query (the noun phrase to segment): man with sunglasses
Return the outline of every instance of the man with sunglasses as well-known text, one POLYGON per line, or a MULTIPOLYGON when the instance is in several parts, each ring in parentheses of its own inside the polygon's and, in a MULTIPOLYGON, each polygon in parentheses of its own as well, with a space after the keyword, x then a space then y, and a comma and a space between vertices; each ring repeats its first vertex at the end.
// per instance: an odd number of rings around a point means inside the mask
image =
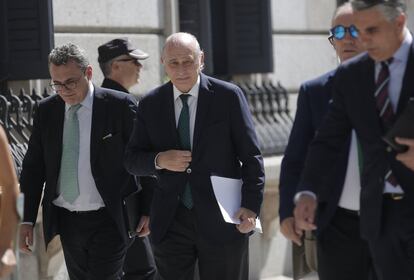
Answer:
MULTIPOLYGON (((357 213, 359 198, 359 179, 357 151, 355 135, 348 139, 341 149, 341 155, 329 177, 326 181, 330 188, 325 201, 320 200, 318 206, 317 234, 318 272, 319 280, 367 280, 373 272, 367 242, 361 239, 359 232, 359 217, 357 213)), ((303 84, 299 93, 296 116, 286 151, 282 162, 280 178, 280 211, 281 231, 285 237, 297 244, 302 246, 302 232, 296 233, 293 214, 294 204, 294 198, 306 157, 308 148, 329 108, 332 95, 333 79, 336 69, 303 84)), ((332 19, 332 27, 328 39, 335 49, 340 63, 342 63, 362 52, 362 45, 357 41, 358 33, 354 24, 353 11, 350 3, 346 3, 337 8, 332 19)))
POLYGON ((136 102, 132 96, 116 91, 95 86, 91 82, 93 70, 83 51, 76 45, 69 43, 52 49, 48 60, 51 79, 51 86, 55 94, 39 102, 33 124, 33 128, 20 179, 21 190, 25 194, 23 223, 20 232, 20 247, 22 251, 29 253, 33 244, 33 226, 36 221, 39 205, 42 199, 43 228, 46 247, 55 236, 59 233, 70 280, 116 280, 121 279, 123 263, 129 241, 124 217, 123 198, 137 191, 138 187, 133 177, 125 170, 123 162, 125 148, 131 133, 136 106, 136 102))
POLYGON ((135 48, 127 38, 116 38, 98 47, 98 52, 99 56, 98 61, 104 77, 102 87, 117 90, 128 93, 130 88, 138 83, 139 83, 140 73, 142 67, 141 60, 147 59, 149 55, 143 51, 137 48, 135 48))
MULTIPOLYGON (((140 49, 133 47, 129 40, 125 38, 116 38, 98 47, 98 61, 104 77, 102 88, 108 88, 128 93, 130 88, 139 82, 140 72, 142 68, 140 61, 146 59, 150 56, 140 49)), ((142 188, 138 195, 138 199, 140 203, 140 211, 141 217, 136 230, 138 235, 128 249, 124 264, 124 280, 149 280, 154 279, 156 271, 155 262, 150 242, 148 236, 150 232, 149 227, 149 215, 153 191, 153 187, 147 184, 146 178, 142 178, 140 184, 142 188)))
MULTIPOLYGON (((362 160, 360 221, 362 237, 368 241, 378 278, 382 280, 414 280, 414 172, 395 158, 398 153, 386 144, 383 137, 402 113, 414 91, 414 49, 412 36, 406 25, 405 0, 351 0, 354 9, 355 23, 361 43, 367 52, 338 68, 333 85, 333 102, 326 118, 309 150, 300 186, 304 189, 319 190, 325 188, 320 183, 325 173, 331 171, 330 167, 337 157, 338 151, 347 138, 350 131, 355 130, 361 149, 362 160)), ((316 200, 310 196, 304 195, 297 204, 295 211, 296 226, 300 229, 307 230, 314 227, 316 200)), ((318 195, 318 201, 325 198, 318 195)))

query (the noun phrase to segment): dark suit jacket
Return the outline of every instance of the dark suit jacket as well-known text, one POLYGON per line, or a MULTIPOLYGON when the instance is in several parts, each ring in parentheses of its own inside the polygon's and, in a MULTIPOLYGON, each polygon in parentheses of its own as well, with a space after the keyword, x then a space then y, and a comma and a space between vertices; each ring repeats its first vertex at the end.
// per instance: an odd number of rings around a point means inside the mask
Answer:
MULTIPOLYGON (((157 182, 153 178, 149 177, 134 177, 137 183, 139 188, 138 200, 140 212, 139 215, 149 216, 154 187, 154 185, 157 182)), ((109 78, 105 78, 102 84, 102 88, 106 88, 115 90, 123 92, 129 94, 129 91, 117 82, 109 78)))
POLYGON ((175 216, 175 210, 180 202, 179 198, 188 180, 191 186, 199 234, 207 239, 222 243, 244 236, 237 231, 234 225, 225 223, 219 209, 212 189, 210 176, 215 175, 233 178, 242 178, 243 182, 242 191, 242 206, 255 212, 259 213, 262 200, 264 181, 263 163, 248 106, 241 90, 234 85, 201 74, 201 78, 193 140, 192 161, 186 172, 173 172, 166 170, 156 170, 154 162, 156 155, 160 152, 172 149, 179 149, 179 142, 176 126, 174 109, 173 84, 169 82, 153 90, 143 98, 138 107, 137 116, 132 136, 127 151, 126 164, 128 171, 136 175, 157 175, 158 185, 154 192, 151 214, 151 235, 153 242, 157 243, 161 241, 175 216))
MULTIPOLYGON (((122 198, 138 189, 133 178, 125 169, 123 163, 125 148, 131 134, 134 115, 136 110, 136 103, 131 96, 120 92, 101 88, 95 86, 92 117, 90 157, 92 174, 99 192, 109 213, 114 220, 122 236, 126 241, 127 235, 123 213, 122 198), (102 138, 111 133, 112 137, 106 139, 102 138)), ((25 195, 24 212, 24 221, 35 223, 44 184, 43 207, 43 220, 45 240, 47 245, 56 234, 59 233, 56 208, 52 202, 58 195, 57 184, 60 166, 65 105, 64 101, 57 95, 53 95, 39 102, 27 153, 24 159, 20 182, 22 191, 25 195)))
MULTIPOLYGON (((375 238, 379 232, 381 224, 384 180, 387 171, 390 167, 405 193, 405 201, 414 200, 414 173, 395 159, 395 153, 386 151, 386 144, 380 139, 384 133, 381 127, 381 122, 376 106, 376 101, 374 96, 375 86, 375 62, 365 53, 338 67, 333 88, 334 93, 332 106, 314 141, 311 145, 300 185, 314 188, 318 185, 319 177, 323 176, 343 146, 352 128, 356 130, 357 136, 362 149, 363 159, 363 168, 361 178, 361 204, 360 215, 362 236, 367 239, 375 238)), ((414 91, 414 50, 411 46, 396 115, 399 116, 404 109, 410 96, 414 91)), ((405 210, 414 215, 414 206, 405 210)))
MULTIPOLYGON (((293 200, 296 193, 300 178, 301 173, 303 169, 309 144, 311 143, 329 108, 329 103, 332 97, 332 91, 333 77, 336 70, 333 70, 319 77, 304 83, 301 85, 298 98, 296 115, 285 153, 281 164, 280 183, 280 205, 279 209, 280 221, 293 216, 294 205, 293 200)), ((343 187, 348 161, 349 143, 343 146, 343 151, 337 161, 337 164, 332 165, 332 170, 329 171, 324 183, 329 184, 329 188, 323 188, 330 193, 320 196, 326 198, 325 200, 319 200, 317 222, 319 232, 329 222, 335 212, 343 187)))

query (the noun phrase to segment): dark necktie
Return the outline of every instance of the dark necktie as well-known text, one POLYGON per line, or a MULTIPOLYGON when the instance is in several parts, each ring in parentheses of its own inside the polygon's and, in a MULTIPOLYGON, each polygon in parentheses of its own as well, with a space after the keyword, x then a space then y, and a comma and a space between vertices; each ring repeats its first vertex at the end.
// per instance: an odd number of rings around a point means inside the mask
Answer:
MULTIPOLYGON (((389 69, 389 65, 391 64, 393 59, 392 58, 388 60, 381 62, 381 69, 378 76, 376 83, 376 89, 375 93, 376 103, 377 107, 384 131, 386 131, 391 128, 393 123, 395 119, 395 115, 389 97, 389 89, 388 91, 390 76, 389 69)), ((388 170, 385 177, 386 181, 395 187, 399 184, 396 179, 391 170, 388 170)))
MULTIPOLYGON (((179 137, 181 149, 191 151, 190 128, 190 124, 189 107, 187 102, 190 94, 181 94, 180 96, 183 106, 179 118, 177 130, 178 130, 179 137)), ((191 193, 191 189, 189 183, 187 183, 183 192, 181 196, 181 200, 185 207, 189 209, 193 209, 193 202, 191 193)))
POLYGON ((392 62, 392 59, 385 62, 381 62, 381 69, 377 78, 375 95, 377 106, 384 130, 387 131, 392 125, 395 119, 395 115, 389 97, 389 90, 388 90, 390 75, 389 70, 389 66, 392 62))
POLYGON ((71 106, 68 110, 64 126, 62 146, 61 169, 60 167, 59 183, 60 193, 66 202, 73 203, 79 195, 78 172, 79 148, 79 123, 77 113, 82 104, 77 104, 71 106))

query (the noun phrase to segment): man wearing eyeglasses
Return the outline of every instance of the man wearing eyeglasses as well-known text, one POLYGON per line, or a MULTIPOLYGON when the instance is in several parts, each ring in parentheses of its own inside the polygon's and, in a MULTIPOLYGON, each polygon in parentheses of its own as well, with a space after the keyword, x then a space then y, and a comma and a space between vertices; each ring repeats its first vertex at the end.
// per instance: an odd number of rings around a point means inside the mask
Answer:
MULTIPOLYGON (((404 0, 352 0, 356 25, 361 43, 367 52, 338 68, 333 85, 333 102, 324 122, 310 147, 299 188, 315 190, 320 194, 322 189, 329 190, 320 183, 326 173, 331 171, 330 167, 337 158, 338 151, 346 140, 350 131, 354 128, 361 148, 362 159, 360 221, 362 238, 367 239, 378 277, 382 280, 409 280, 414 278, 414 172, 395 158, 398 153, 386 144, 382 137, 393 127, 395 122, 402 114, 414 92, 414 49, 412 36, 406 25, 406 4, 404 0)), ((298 201, 295 211, 295 220, 297 228, 305 230, 314 228, 316 200, 307 194, 298 201)), ((318 195, 318 200, 324 200, 323 196, 318 195)))
MULTIPOLYGON (((330 188, 326 195, 327 199, 319 202, 318 207, 317 233, 318 273, 320 280, 367 280, 373 271, 367 243, 361 239, 359 232, 359 191, 360 187, 356 139, 354 133, 341 148, 340 159, 335 162, 335 167, 326 181, 330 188)), ((294 198, 306 157, 308 147, 328 110, 332 94, 333 79, 336 69, 317 78, 302 84, 299 93, 296 116, 286 151, 282 162, 280 178, 280 211, 281 231, 284 236, 298 245, 302 246, 302 232, 296 233, 293 214, 294 204, 294 198)), ((335 11, 330 32, 329 40, 336 52, 340 63, 342 63, 362 52, 362 45, 357 41, 358 33, 354 24, 353 11, 350 3, 344 3, 335 11)))
POLYGON ((33 244, 33 226, 36 220, 39 205, 42 198, 44 239, 47 246, 54 236, 59 234, 70 279, 75 280, 121 279, 123 263, 129 241, 123 211, 122 199, 138 189, 134 179, 125 169, 123 164, 124 150, 131 132, 137 102, 131 96, 118 91, 98 87, 92 84, 92 68, 82 50, 76 45, 69 43, 53 49, 49 55, 49 69, 52 81, 51 86, 55 94, 39 102, 27 153, 24 158, 20 184, 22 191, 25 195, 23 223, 20 232, 20 247, 22 251, 29 253, 33 244))
MULTIPOLYGON (((128 93, 130 88, 139 82, 140 72, 142 68, 141 60, 147 59, 149 55, 141 50, 132 46, 129 40, 124 38, 116 38, 98 47, 98 61, 104 77, 102 88, 108 88, 128 93)), ((128 249, 124 264, 124 280, 149 280, 154 279, 156 271, 155 261, 149 239, 147 235, 150 233, 149 228, 149 220, 150 204, 153 192, 153 187, 146 184, 145 177, 141 181, 142 190, 139 193, 138 197, 140 204, 140 210, 141 218, 136 230, 138 235, 128 249)))

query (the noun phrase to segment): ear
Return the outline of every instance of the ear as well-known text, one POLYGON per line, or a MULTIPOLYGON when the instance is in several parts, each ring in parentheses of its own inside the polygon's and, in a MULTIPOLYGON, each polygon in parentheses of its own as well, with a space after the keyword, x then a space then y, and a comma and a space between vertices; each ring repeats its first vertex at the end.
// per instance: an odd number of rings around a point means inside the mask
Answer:
POLYGON ((205 52, 201 51, 199 59, 200 67, 200 71, 204 69, 204 53, 205 52))
POLYGON ((113 71, 118 69, 119 68, 119 64, 118 63, 120 62, 116 61, 113 61, 110 66, 111 68, 111 72, 113 72, 113 71))
POLYGON ((90 65, 88 65, 85 70, 85 74, 88 80, 91 80, 92 78, 92 71, 93 73, 92 68, 92 66, 90 65))
POLYGON ((403 13, 402 13, 395 19, 395 23, 399 31, 403 31, 401 30, 405 27, 406 23, 406 15, 403 13))

